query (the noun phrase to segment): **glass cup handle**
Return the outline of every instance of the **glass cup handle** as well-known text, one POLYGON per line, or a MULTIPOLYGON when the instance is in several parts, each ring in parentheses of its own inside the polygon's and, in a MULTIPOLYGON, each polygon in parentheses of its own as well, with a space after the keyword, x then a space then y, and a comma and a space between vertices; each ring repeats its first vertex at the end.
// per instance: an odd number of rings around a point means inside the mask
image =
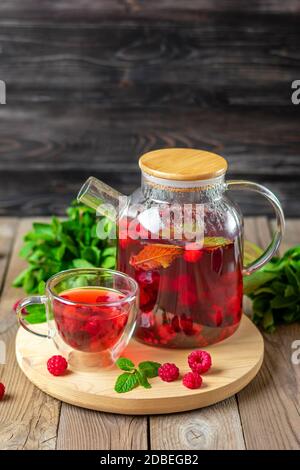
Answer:
POLYGON ((249 265, 243 267, 243 274, 247 275, 251 274, 260 268, 268 262, 273 256, 276 252, 279 246, 283 236, 285 227, 285 223, 284 214, 280 203, 278 199, 270 190, 263 186, 259 184, 253 182, 241 180, 235 180, 233 181, 227 181, 226 186, 228 190, 247 190, 251 191, 256 192, 264 196, 270 203, 274 209, 276 217, 276 229, 272 240, 270 244, 263 254, 257 259, 249 265))
POLYGON ((135 304, 134 307, 132 307, 124 330, 123 333, 118 341, 110 351, 111 355, 111 359, 115 362, 126 347, 128 344, 135 330, 138 311, 138 305, 135 304))
POLYGON ((51 336, 49 333, 47 334, 40 333, 31 329, 29 325, 31 325, 26 321, 26 317, 22 311, 25 308, 29 305, 40 304, 44 304, 46 307, 47 301, 47 297, 45 296, 32 296, 23 299, 20 301, 17 307, 16 312, 18 319, 19 323, 24 329, 33 334, 40 337, 45 338, 50 338, 51 336))

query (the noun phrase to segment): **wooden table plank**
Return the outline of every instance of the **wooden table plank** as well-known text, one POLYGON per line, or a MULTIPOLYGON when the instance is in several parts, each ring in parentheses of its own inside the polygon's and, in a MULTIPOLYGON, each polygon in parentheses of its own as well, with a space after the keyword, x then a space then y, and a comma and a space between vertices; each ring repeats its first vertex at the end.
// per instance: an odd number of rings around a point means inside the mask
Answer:
POLYGON ((60 422, 58 431, 57 448, 65 450, 74 449, 95 450, 99 449, 106 450, 147 450, 147 417, 140 416, 132 417, 86 410, 62 403, 60 422))
POLYGON ((214 405, 203 409, 185 413, 157 416, 150 418, 150 441, 152 450, 187 450, 244 449, 245 445, 243 435, 238 409, 235 396, 214 405))
MULTIPOLYGON (((278 327, 274 334, 264 334, 265 342, 265 358, 261 371, 251 384, 238 394, 238 402, 247 449, 299 449, 300 440, 299 385, 300 387, 299 368, 291 363, 291 344, 293 340, 300 338, 300 325, 296 325, 278 327)), ((270 241, 270 228, 266 219, 247 219, 246 224, 246 236, 253 241, 264 246, 270 241)), ((296 242, 294 232, 297 225, 290 221, 286 234, 283 248, 296 242)))
MULTIPOLYGON (((30 228, 32 222, 28 219, 22 219, 19 224, 16 238, 0 304, 0 324, 1 340, 5 341, 7 348, 7 363, 3 369, 2 379, 6 386, 7 392, 6 398, 0 405, 0 449, 54 449, 56 444, 56 434, 59 416, 60 402, 46 395, 31 384, 23 374, 16 363, 15 354, 15 336, 17 328, 16 319, 12 312, 12 303, 23 295, 21 289, 17 290, 11 286, 13 278, 23 269, 25 263, 19 259, 18 254, 22 241, 23 234, 30 228)), ((1 227, 3 226, 3 219, 0 219, 1 227)))

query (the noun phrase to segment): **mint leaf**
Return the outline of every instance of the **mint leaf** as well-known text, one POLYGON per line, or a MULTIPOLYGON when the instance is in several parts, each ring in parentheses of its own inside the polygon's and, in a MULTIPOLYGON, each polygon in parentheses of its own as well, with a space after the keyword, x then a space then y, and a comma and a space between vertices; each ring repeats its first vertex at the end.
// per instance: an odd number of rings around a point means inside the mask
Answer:
POLYGON ((253 274, 249 276, 245 276, 243 281, 244 287, 244 295, 248 295, 254 292, 268 282, 276 278, 277 274, 273 272, 272 273, 270 272, 258 271, 253 274))
POLYGON ((274 320, 273 315, 271 311, 268 311, 264 316, 263 321, 263 325, 264 329, 270 332, 274 331, 274 320))
POLYGON ((35 233, 43 235, 49 235, 51 238, 53 235, 53 230, 50 224, 44 223, 33 223, 33 228, 35 232, 35 233))
POLYGON ((113 256, 115 259, 116 253, 116 247, 113 247, 112 246, 105 248, 102 252, 102 257, 104 258, 108 256, 113 256))
POLYGON ((138 370, 136 370, 136 374, 138 379, 139 384, 142 386, 147 389, 151 388, 151 384, 149 382, 145 373, 138 370))
POLYGON ((95 266, 91 264, 91 263, 84 259, 80 259, 78 258, 73 260, 73 266, 76 268, 94 268, 95 266))
POLYGON ((41 304, 38 304, 34 305, 30 305, 26 307, 26 311, 27 313, 26 317, 26 321, 31 324, 35 324, 42 323, 46 321, 46 317, 45 306, 41 304))
POLYGON ((22 287, 25 279, 26 275, 31 272, 31 268, 28 268, 24 270, 14 279, 13 283, 13 287, 22 287))
POLYGON ((116 365, 122 370, 126 371, 130 371, 134 369, 135 367, 133 362, 129 359, 122 357, 116 361, 116 365))
POLYGON ((38 285, 38 291, 39 295, 44 295, 45 293, 45 288, 46 284, 45 281, 41 280, 38 285))
POLYGON ((157 362, 148 361, 144 361, 140 363, 139 363, 138 367, 141 372, 148 378, 153 378, 158 376, 158 370, 161 365, 161 364, 157 362))
POLYGON ((125 372, 118 377, 114 388, 117 393, 125 393, 130 391, 138 385, 138 378, 136 373, 135 372, 131 373, 127 372, 125 372))
POLYGON ((101 266, 104 268, 109 269, 113 269, 115 266, 115 257, 111 256, 108 256, 101 262, 101 266))

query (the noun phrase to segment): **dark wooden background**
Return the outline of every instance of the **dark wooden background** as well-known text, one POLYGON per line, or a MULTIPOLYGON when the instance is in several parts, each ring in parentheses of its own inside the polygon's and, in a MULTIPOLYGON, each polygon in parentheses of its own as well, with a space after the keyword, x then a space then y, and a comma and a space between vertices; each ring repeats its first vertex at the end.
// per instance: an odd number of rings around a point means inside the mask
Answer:
MULTIPOLYGON (((299 127, 300 107, 291 104, 291 81, 300 78, 300 0, 235 1, 201 0, 0 0, 0 79, 7 83, 7 105, 0 105, 0 214, 31 215, 61 213, 76 193, 83 180, 90 175, 95 175, 128 194, 139 183, 138 156, 151 149, 173 146, 202 148, 218 152, 228 158, 230 165, 229 177, 251 179, 267 185, 279 195, 288 216, 299 216, 300 186, 300 140, 299 127)), ((246 214, 271 214, 270 210, 263 200, 247 194, 237 196, 246 214)))

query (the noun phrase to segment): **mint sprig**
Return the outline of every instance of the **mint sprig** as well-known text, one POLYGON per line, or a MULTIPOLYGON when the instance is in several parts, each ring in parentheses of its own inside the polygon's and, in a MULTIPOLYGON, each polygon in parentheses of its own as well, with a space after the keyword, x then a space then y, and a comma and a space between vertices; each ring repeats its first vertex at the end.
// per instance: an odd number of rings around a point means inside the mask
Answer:
POLYGON ((295 322, 300 321, 300 244, 290 249, 281 257, 275 257, 260 270, 244 278, 244 294, 248 296, 252 301, 254 323, 260 325, 268 332, 273 332, 278 324, 284 323, 289 324, 295 322))
POLYGON ((156 362, 150 361, 144 361, 138 364, 138 367, 135 367, 134 363, 128 358, 121 357, 116 361, 116 365, 125 372, 120 375, 117 379, 114 388, 117 393, 124 393, 128 392, 133 389, 139 385, 147 389, 151 388, 151 384, 149 383, 148 379, 158 376, 158 369, 161 364, 156 362))

